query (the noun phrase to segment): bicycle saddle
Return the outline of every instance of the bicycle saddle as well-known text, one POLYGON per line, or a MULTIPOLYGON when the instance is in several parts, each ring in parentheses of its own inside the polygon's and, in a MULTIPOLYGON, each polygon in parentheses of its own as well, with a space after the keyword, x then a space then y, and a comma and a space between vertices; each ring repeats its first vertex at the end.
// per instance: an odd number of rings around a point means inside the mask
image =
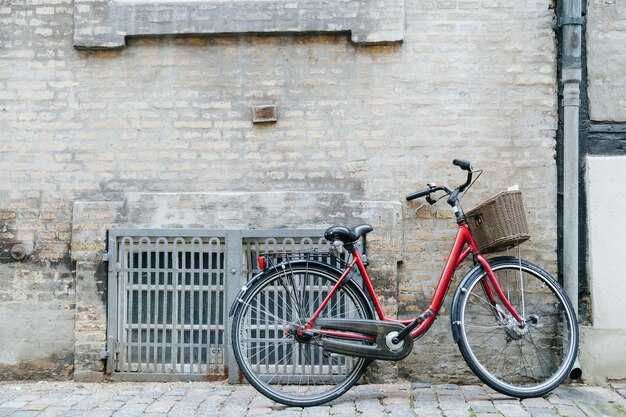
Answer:
POLYGON ((357 241, 360 237, 372 231, 373 227, 367 224, 363 224, 350 229, 343 226, 333 226, 327 229, 324 234, 324 238, 329 242, 333 242, 337 240, 343 241, 345 243, 353 243, 357 241))

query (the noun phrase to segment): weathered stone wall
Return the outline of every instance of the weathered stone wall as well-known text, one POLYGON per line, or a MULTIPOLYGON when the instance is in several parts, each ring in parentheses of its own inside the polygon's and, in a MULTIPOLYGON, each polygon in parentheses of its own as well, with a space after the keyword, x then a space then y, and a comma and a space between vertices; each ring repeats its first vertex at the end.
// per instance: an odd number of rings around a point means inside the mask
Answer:
POLYGON ((0 379, 29 379, 66 378, 72 375, 74 367, 74 279, 65 266, 60 266, 43 263, 29 265, 27 269, 22 265, 2 265, 0 271, 0 316, 2 320, 0 327, 0 379))
POLYGON ((611 0, 590 0, 588 7, 587 40, 587 56, 589 111, 591 120, 621 122, 626 121, 626 80, 623 75, 626 64, 626 8, 623 2, 611 0))
MULTIPOLYGON (((313 191, 349 193, 351 200, 397 202, 429 181, 457 183, 464 174, 449 162, 455 157, 467 158, 486 172, 465 199, 467 207, 513 183, 522 186, 534 238, 522 253, 554 270, 556 242, 556 173, 554 155, 556 120, 554 13, 549 0, 514 2, 495 0, 406 0, 404 42, 380 46, 357 46, 345 34, 248 35, 172 38, 128 38, 124 50, 76 50, 73 45, 74 6, 71 0, 22 1, 9 0, 0 5, 0 239, 13 241, 19 233, 31 233, 33 251, 26 261, 0 264, 0 317, 14 317, 13 323, 0 322, 0 334, 9 339, 13 327, 28 324, 39 337, 37 345, 15 336, 10 355, 0 354, 0 369, 18 369, 36 351, 52 369, 58 369, 76 342, 81 346, 105 343, 102 334, 80 326, 91 320, 90 311, 75 307, 75 280, 82 280, 81 289, 97 293, 96 273, 76 274, 69 254, 74 201, 124 201, 129 193, 140 192, 313 191), (251 124, 250 106, 269 103, 277 105, 278 123, 266 125, 251 124), (16 312, 56 310, 54 338, 48 333, 51 323, 16 312), (82 324, 74 330, 74 313, 82 324), (24 276, 33 282, 30 290, 24 276)), ((396 282, 385 283, 385 289, 398 295, 389 305, 404 317, 425 306, 454 234, 454 222, 443 203, 414 212, 418 204, 404 204, 402 216, 402 261, 396 282)), ((465 368, 449 336, 446 311, 433 330, 417 344, 416 353, 400 365, 411 378, 447 380, 452 370, 465 368), (447 348, 430 355, 431 342, 447 348)), ((372 262, 388 262, 382 250, 371 253, 372 262)), ((320 228, 336 222, 330 217, 320 228)))

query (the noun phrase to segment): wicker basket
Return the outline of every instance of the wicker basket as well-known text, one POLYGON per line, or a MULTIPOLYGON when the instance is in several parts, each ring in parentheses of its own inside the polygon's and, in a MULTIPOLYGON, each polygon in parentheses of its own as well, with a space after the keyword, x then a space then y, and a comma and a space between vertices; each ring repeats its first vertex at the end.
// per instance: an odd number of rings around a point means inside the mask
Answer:
POLYGON ((465 213, 468 224, 476 243, 483 254, 504 251, 520 244, 530 238, 521 192, 517 190, 502 192, 487 200, 475 208, 465 213))

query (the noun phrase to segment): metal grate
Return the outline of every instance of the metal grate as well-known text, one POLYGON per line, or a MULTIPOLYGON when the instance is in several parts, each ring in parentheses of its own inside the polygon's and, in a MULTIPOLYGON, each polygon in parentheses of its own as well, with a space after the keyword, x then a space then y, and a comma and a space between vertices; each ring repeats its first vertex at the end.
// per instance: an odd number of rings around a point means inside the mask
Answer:
POLYGON ((109 270, 107 320, 107 371, 120 379, 216 379, 228 376, 231 381, 238 380, 238 369, 229 344, 231 324, 227 312, 242 285, 258 272, 257 258, 260 253, 291 254, 313 250, 323 253, 328 249, 321 230, 283 230, 259 231, 184 229, 110 229, 109 234, 109 270))
POLYGON ((276 257, 278 261, 287 256, 304 252, 316 251, 323 253, 327 251, 328 242, 322 237, 318 238, 304 237, 298 238, 288 237, 284 238, 272 237, 260 238, 247 238, 243 240, 244 268, 244 276, 246 282, 259 272, 257 259, 260 255, 265 254, 272 255, 276 257))
POLYGON ((115 372, 125 372, 175 374, 224 374, 224 288, 225 268, 223 239, 206 237, 140 237, 124 236, 118 242, 118 294, 117 313, 118 321, 115 372))

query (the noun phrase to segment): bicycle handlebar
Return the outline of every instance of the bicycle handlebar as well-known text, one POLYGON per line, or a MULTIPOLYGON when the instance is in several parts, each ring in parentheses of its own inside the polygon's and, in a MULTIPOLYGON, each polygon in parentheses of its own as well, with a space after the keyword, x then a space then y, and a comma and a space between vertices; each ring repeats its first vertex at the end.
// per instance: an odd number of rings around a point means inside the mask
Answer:
POLYGON ((406 200, 409 201, 422 197, 427 197, 427 201, 432 205, 435 201, 429 198, 431 194, 437 191, 444 191, 450 196, 447 201, 450 206, 455 206, 458 199, 458 195, 470 185, 472 180, 473 169, 470 162, 466 160, 454 159, 452 163, 455 165, 468 172, 466 182, 458 186, 452 191, 444 186, 437 186, 429 184, 429 187, 410 194, 406 196, 406 200))
POLYGON ((472 171, 471 164, 469 161, 465 160, 454 159, 453 161, 453 165, 459 166, 462 170, 468 171, 472 171))
POLYGON ((424 197, 428 195, 432 192, 430 188, 426 189, 424 189, 408 195, 406 196, 406 200, 409 201, 419 198, 424 197))

